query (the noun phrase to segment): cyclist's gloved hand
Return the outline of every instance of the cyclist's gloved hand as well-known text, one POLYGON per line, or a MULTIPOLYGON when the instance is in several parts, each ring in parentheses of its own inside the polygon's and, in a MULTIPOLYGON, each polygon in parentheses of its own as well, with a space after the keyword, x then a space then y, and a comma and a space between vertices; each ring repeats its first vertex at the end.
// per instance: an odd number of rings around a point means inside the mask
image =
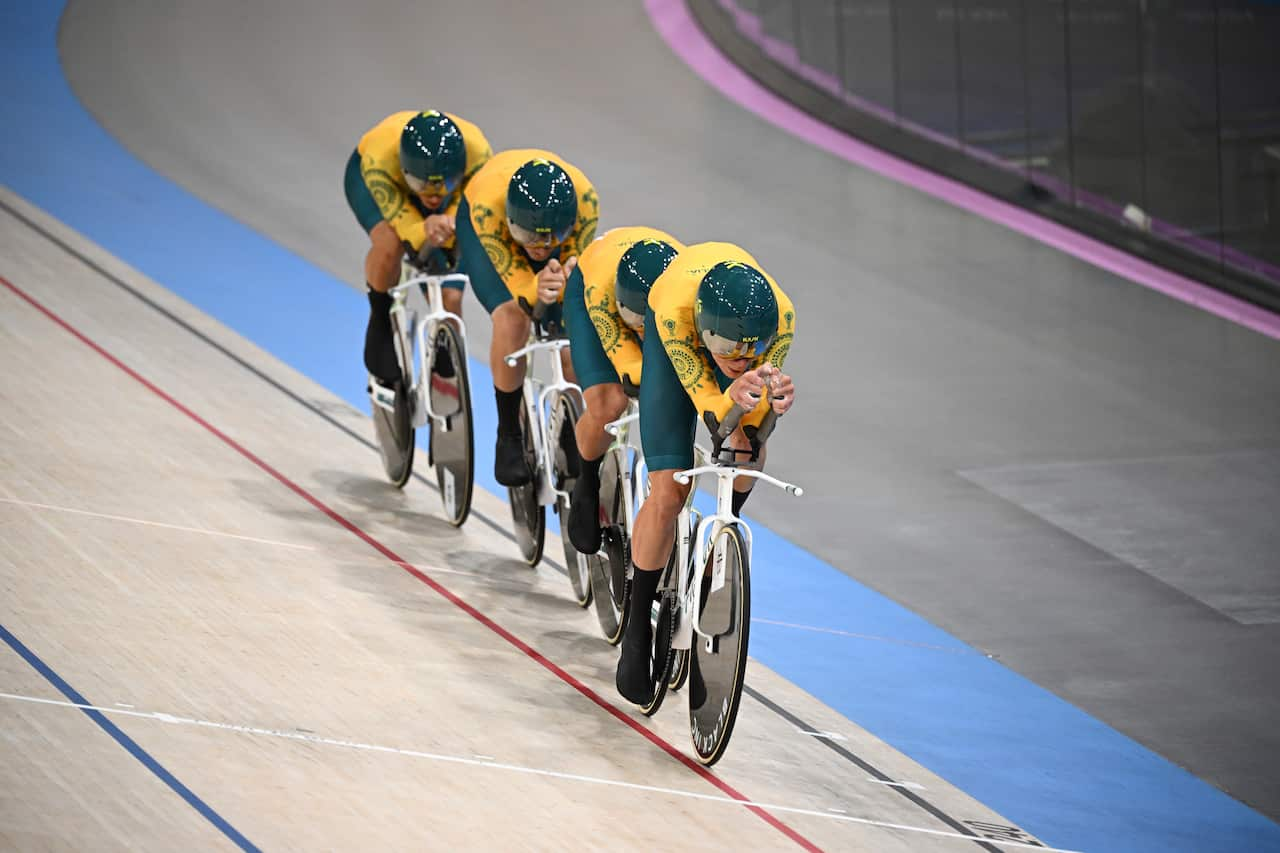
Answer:
POLYGON ((441 246, 448 242, 454 235, 455 229, 455 222, 454 217, 447 214, 434 214, 426 217, 424 221, 424 232, 426 244, 435 247, 441 246))
POLYGON ((562 265, 557 259, 551 258, 545 267, 537 275, 538 300, 546 303, 552 304, 558 301, 568 278, 576 267, 578 257, 572 256, 562 265))
POLYGON ((769 370, 766 379, 772 411, 779 415, 785 414, 794 402, 795 389, 791 377, 772 365, 768 364, 761 366, 760 371, 769 370))
POLYGON ((747 371, 730 385, 728 392, 731 401, 747 412, 753 411, 758 404, 765 391, 768 374, 761 374, 768 368, 773 368, 767 364, 758 368, 747 371))

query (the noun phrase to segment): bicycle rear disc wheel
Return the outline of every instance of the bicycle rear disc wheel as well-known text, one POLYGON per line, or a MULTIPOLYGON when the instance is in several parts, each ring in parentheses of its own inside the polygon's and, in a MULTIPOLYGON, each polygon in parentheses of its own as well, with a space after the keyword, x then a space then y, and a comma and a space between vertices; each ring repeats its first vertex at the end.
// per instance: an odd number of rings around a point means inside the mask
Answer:
MULTIPOLYGON (((558 397, 552 417, 556 428, 550 447, 553 481, 559 489, 572 493, 581 464, 577 453, 575 428, 583 409, 576 395, 566 393, 558 397)), ((556 510, 560 523, 561 537, 566 567, 575 603, 583 609, 590 604, 593 592, 590 581, 591 569, 590 562, 598 558, 594 555, 583 554, 574 547, 568 535, 569 500, 556 496, 556 510)))
POLYGON ((433 409, 438 412, 450 412, 442 421, 431 422, 431 460, 434 466, 446 519, 452 526, 461 526, 467 519, 471 506, 474 483, 474 437, 468 373, 465 349, 458 331, 450 323, 442 323, 437 330, 434 342, 438 352, 443 348, 448 354, 452 369, 449 376, 442 375, 438 363, 433 367, 429 391, 433 409))
POLYGON ((402 488, 411 477, 415 445, 415 431, 411 422, 409 396, 402 382, 398 382, 393 386, 395 395, 394 410, 389 412, 376 404, 372 407, 375 435, 386 475, 395 488, 402 488))
POLYGON ((689 656, 689 717, 691 738, 699 761, 706 766, 714 765, 722 756, 729 742, 739 709, 748 655, 750 612, 750 580, 747 549, 743 535, 737 523, 723 526, 715 535, 713 559, 718 559, 723 548, 725 585, 710 595, 703 607, 701 621, 704 630, 716 630, 713 641, 695 634, 689 656))
POLYGON ((540 504, 538 498, 538 470, 532 428, 529 423, 526 407, 522 404, 520 411, 520 424, 527 466, 534 475, 530 482, 522 486, 508 488, 509 498, 517 542, 524 560, 531 567, 536 566, 542 558, 545 540, 545 507, 540 504))

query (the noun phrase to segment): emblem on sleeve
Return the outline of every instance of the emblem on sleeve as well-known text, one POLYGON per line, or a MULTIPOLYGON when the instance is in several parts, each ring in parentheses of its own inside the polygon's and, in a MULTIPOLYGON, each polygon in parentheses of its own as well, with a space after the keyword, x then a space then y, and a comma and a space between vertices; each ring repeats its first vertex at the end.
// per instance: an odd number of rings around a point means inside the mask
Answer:
POLYGON ((394 219, 403 211, 405 203, 405 197, 390 174, 384 170, 378 169, 371 169, 364 172, 364 180, 379 209, 386 219, 394 219))
POLYGON ((775 343, 774 343, 766 357, 767 361, 780 370, 788 355, 793 338, 793 333, 786 333, 779 336, 775 343))
POLYGON ((691 339, 676 339, 668 338, 663 341, 664 348, 674 368, 677 375, 686 391, 691 392, 701 387, 706 369, 705 365, 692 344, 691 339))
POLYGON ((606 354, 610 354, 618 347, 621 333, 620 325, 616 316, 602 306, 593 306, 589 308, 590 318, 598 336, 601 344, 606 354))
POLYGON ((492 234, 480 234, 478 238, 497 274, 504 279, 509 275, 513 265, 513 258, 511 250, 504 240, 492 234))

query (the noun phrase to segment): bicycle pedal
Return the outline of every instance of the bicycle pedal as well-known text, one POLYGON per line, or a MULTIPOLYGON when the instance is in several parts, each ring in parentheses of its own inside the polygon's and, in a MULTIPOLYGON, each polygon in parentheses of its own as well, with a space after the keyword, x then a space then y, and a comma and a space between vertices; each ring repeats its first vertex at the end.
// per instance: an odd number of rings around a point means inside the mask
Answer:
POLYGON ((397 393, 394 388, 390 388, 371 378, 368 385, 368 391, 373 404, 389 412, 395 412, 397 393))

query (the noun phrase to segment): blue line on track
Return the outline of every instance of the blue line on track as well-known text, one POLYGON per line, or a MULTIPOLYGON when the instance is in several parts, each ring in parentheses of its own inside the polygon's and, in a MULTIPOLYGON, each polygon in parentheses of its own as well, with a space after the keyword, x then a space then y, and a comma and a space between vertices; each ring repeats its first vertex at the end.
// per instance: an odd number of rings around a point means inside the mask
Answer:
MULTIPOLYGON (((122 747, 176 793, 223 834, 243 851, 258 851, 258 848, 110 720, 101 712, 89 707, 78 708, 122 747)), ((93 705, 86 698, 72 687, 31 650, 0 624, 0 638, 72 703, 82 706, 93 705)))

